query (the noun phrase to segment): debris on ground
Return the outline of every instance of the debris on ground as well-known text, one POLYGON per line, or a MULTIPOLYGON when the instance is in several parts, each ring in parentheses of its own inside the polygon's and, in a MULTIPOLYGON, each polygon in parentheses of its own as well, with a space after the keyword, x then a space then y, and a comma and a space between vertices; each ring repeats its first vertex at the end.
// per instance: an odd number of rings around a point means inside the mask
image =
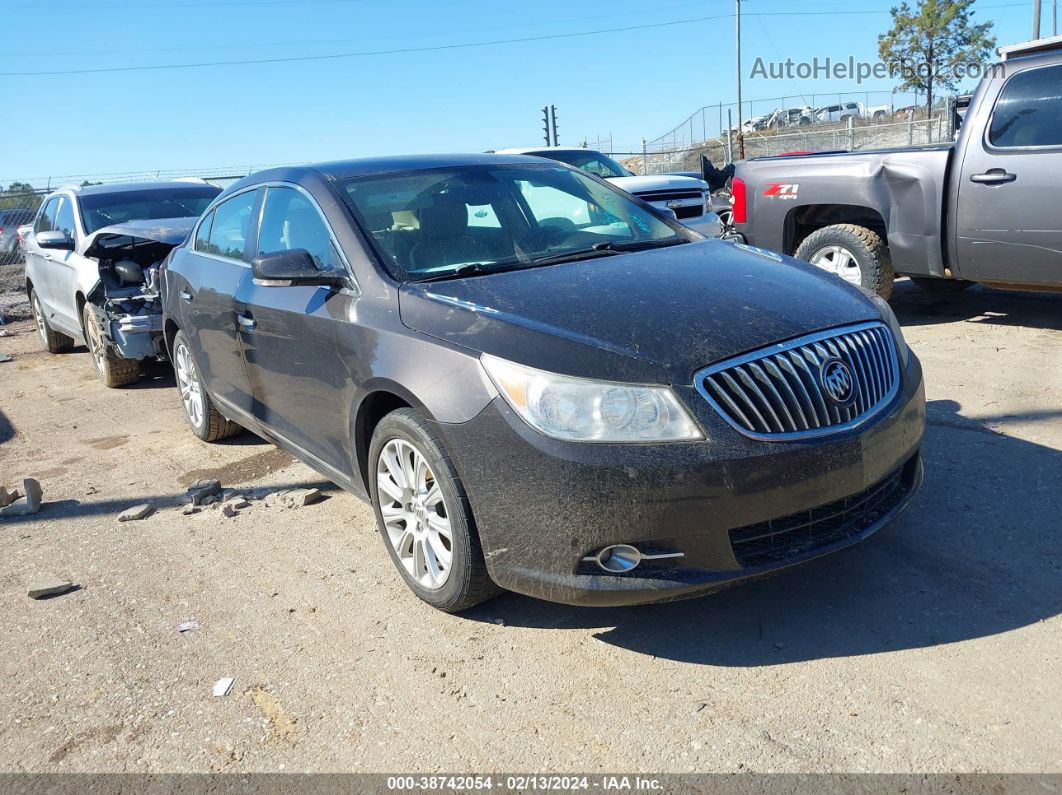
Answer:
POLYGON ((28 597, 35 599, 40 599, 49 596, 65 593, 77 587, 74 583, 55 577, 44 577, 32 582, 28 590, 28 597))
POLYGON ((186 501, 190 504, 195 506, 212 504, 221 493, 222 489, 220 481, 214 479, 212 480, 199 480, 188 488, 186 494, 186 501))
POLYGON ((265 506, 270 507, 297 508, 316 503, 322 500, 324 496, 318 488, 293 488, 270 493, 265 499, 265 506))
POLYGON ((237 516, 239 512, 233 503, 223 503, 221 506, 221 511, 224 516, 230 518, 237 516))
POLYGON ((193 620, 189 620, 178 624, 177 628, 178 632, 183 633, 199 628, 199 623, 193 620))
POLYGON ((33 478, 25 478, 23 482, 23 490, 21 494, 16 490, 9 492, 5 491, 0 497, 0 516, 22 516, 37 513, 41 507, 43 495, 43 490, 39 482, 33 478))
POLYGON ((149 503, 144 503, 129 508, 122 512, 117 518, 117 522, 124 522, 141 520, 151 515, 155 509, 153 505, 149 503))
POLYGON ((11 362, 14 358, 9 354, 4 353, 0 353, 0 363, 11 362))
POLYGON ((187 515, 192 515, 200 513, 202 510, 201 508, 192 504, 189 504, 184 506, 182 510, 182 514, 187 515))
POLYGON ((232 677, 223 677, 216 682, 213 688, 213 695, 216 697, 221 697, 229 694, 236 679, 232 677))
POLYGON ((16 336, 16 332, 8 331, 10 330, 0 328, 0 338, 8 337, 12 337, 16 336))

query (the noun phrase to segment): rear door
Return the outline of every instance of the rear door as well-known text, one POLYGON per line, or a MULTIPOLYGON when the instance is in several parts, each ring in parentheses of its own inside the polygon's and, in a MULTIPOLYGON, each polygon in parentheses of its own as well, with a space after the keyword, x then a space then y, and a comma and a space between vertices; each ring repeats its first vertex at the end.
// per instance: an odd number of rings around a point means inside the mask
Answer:
POLYGON ((1058 208, 1058 193, 1062 170, 1062 64, 1026 69, 1009 74, 992 110, 983 136, 968 143, 959 177, 955 222, 957 268, 961 277, 974 280, 1034 284, 1062 284, 1062 213, 1058 208))
POLYGON ((193 241, 178 264, 173 267, 174 281, 172 288, 177 290, 184 330, 189 339, 203 382, 224 413, 231 406, 248 415, 253 415, 253 399, 237 330, 235 296, 241 284, 251 280, 250 260, 251 238, 261 195, 261 189, 253 188, 231 196, 205 215, 197 227, 193 241))
MULTIPOLYGON (((350 291, 325 286, 273 285, 244 280, 236 297, 237 322, 254 399, 256 419, 317 460, 342 473, 350 472, 349 445, 350 428, 343 395, 351 364, 339 363, 336 342, 336 324, 350 322, 350 291)), ((308 250, 319 269, 347 276, 350 272, 340 255, 330 228, 313 198, 302 189, 291 185, 272 185, 267 187, 258 230, 256 255, 294 249, 308 250)))

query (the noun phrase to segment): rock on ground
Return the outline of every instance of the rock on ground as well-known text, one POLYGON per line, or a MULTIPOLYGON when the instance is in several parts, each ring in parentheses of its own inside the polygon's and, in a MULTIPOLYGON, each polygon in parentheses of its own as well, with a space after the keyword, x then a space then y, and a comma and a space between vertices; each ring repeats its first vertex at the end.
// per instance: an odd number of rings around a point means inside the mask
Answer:
POLYGON ((28 596, 35 599, 39 599, 48 596, 64 593, 76 587, 73 583, 56 577, 44 577, 31 583, 28 592, 28 596))

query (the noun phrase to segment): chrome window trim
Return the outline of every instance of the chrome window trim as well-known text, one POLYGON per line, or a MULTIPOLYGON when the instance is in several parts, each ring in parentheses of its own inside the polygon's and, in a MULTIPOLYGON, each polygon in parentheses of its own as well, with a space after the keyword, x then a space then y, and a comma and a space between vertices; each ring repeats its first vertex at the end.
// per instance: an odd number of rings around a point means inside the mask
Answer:
POLYGON ((710 365, 697 371, 694 375, 693 383, 695 388, 727 424, 745 436, 759 441, 780 442, 801 440, 840 433, 857 428, 874 418, 893 402, 901 388, 903 371, 900 363, 895 340, 887 324, 881 321, 871 321, 831 329, 807 335, 772 345, 710 365), (706 377, 731 368, 821 341, 872 328, 879 328, 885 330, 891 355, 890 360, 893 371, 893 386, 881 399, 860 416, 845 423, 794 432, 765 433, 748 430, 732 419, 729 414, 708 391, 704 384, 706 377))

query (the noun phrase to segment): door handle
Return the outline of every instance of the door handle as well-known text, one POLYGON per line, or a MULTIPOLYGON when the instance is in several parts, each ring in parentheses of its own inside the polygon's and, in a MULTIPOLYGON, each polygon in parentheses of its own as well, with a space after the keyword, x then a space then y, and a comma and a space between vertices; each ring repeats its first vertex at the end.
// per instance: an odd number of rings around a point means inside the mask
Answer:
POLYGON ((970 178, 971 182, 979 184, 983 184, 994 185, 1014 182, 1017 178, 1017 174, 1008 173, 1004 169, 996 168, 980 174, 972 174, 970 178))
POLYGON ((253 317, 248 314, 241 314, 236 316, 240 327, 244 330, 250 331, 255 329, 257 325, 257 321, 253 317))
POLYGON ((180 290, 180 296, 184 302, 190 303, 194 300, 194 295, 190 292, 186 290, 180 290))

